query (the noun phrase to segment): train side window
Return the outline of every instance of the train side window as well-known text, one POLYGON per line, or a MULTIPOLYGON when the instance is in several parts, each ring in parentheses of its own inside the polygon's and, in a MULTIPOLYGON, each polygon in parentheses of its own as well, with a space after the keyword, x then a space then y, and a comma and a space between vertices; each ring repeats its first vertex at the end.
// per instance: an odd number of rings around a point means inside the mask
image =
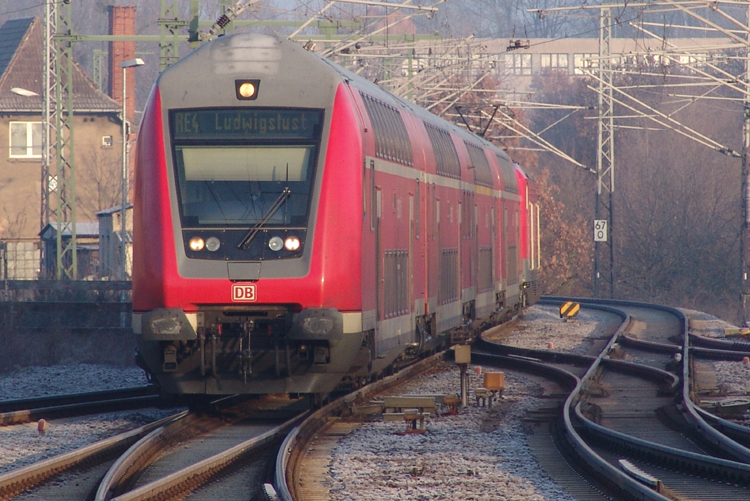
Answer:
POLYGON ((367 161, 363 160, 362 182, 363 210, 363 223, 366 219, 367 211, 367 198, 368 186, 366 181, 367 179, 367 161))
POLYGON ((529 207, 529 222, 530 256, 530 269, 536 269, 537 257, 537 253, 538 251, 536 243, 537 243, 537 236, 536 232, 537 230, 535 222, 536 220, 536 205, 530 202, 529 207))
POLYGON ((437 235, 437 225, 439 218, 439 200, 437 196, 436 185, 434 182, 432 185, 432 199, 433 203, 431 204, 432 214, 432 222, 433 240, 435 240, 437 235))
POLYGON ((430 124, 424 123, 429 138, 435 155, 437 173, 444 176, 460 178, 460 166, 457 151, 449 133, 446 131, 430 124))
POLYGON ((475 182, 478 184, 490 187, 492 186, 492 177, 489 163, 482 148, 474 144, 464 141, 464 142, 469 154, 471 162, 474 167, 475 182))
POLYGON ((379 222, 382 216, 381 212, 382 208, 382 194, 381 190, 376 188, 376 218, 379 222))
POLYGON ((538 203, 533 205, 536 207, 536 212, 535 210, 536 217, 533 223, 536 230, 536 243, 537 255, 536 268, 540 268, 541 264, 541 243, 540 239, 541 235, 540 230, 540 206, 538 203))
POLYGON ((376 187, 375 178, 375 161, 370 159, 370 190, 371 210, 371 231, 375 232, 375 222, 377 215, 376 187))
POLYGON ((406 126, 398 109, 364 93, 360 92, 372 124, 376 142, 376 156, 383 159, 408 165, 413 165, 413 156, 406 126))
POLYGON ((505 191, 513 193, 518 193, 518 189, 517 182, 514 169, 512 165, 508 159, 496 154, 497 161, 498 161, 501 167, 502 172, 502 176, 504 180, 504 185, 505 191))
POLYGON ((416 239, 420 239, 420 209, 421 205, 420 200, 420 184, 418 178, 416 181, 415 191, 416 209, 414 217, 415 233, 416 239))
POLYGON ((477 237, 477 227, 479 223, 479 207, 476 205, 474 205, 474 216, 471 227, 472 231, 471 232, 471 238, 474 239, 477 237))
MULTIPOLYGON (((414 195, 409 193, 409 220, 411 229, 411 233, 410 238, 414 239, 416 229, 414 223, 414 195)), ((412 245, 410 241, 410 246, 412 245)))

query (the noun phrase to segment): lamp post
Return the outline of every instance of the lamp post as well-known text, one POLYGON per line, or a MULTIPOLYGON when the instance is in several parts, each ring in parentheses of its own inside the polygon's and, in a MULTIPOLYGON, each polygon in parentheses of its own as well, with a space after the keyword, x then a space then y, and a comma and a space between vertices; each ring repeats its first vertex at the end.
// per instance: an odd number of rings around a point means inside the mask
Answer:
POLYGON ((128 190, 128 174, 129 170, 128 161, 128 126, 126 112, 126 72, 127 68, 132 68, 144 65, 144 61, 138 57, 121 63, 122 73, 122 197, 121 214, 122 262, 121 279, 126 281, 127 273, 126 230, 126 210, 128 190))

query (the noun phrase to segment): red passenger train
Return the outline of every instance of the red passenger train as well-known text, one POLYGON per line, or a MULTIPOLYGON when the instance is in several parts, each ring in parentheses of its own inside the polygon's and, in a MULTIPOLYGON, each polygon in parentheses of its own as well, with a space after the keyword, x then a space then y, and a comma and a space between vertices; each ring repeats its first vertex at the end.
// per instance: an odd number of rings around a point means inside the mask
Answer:
POLYGON ((287 40, 261 35, 238 34, 211 41, 163 72, 155 84, 146 107, 138 139, 134 209, 133 324, 137 339, 138 362, 165 393, 207 394, 328 393, 339 386, 360 384, 420 355, 444 347, 457 338, 474 335, 480 325, 508 315, 536 299, 535 271, 538 265, 538 206, 533 182, 503 151, 287 40))

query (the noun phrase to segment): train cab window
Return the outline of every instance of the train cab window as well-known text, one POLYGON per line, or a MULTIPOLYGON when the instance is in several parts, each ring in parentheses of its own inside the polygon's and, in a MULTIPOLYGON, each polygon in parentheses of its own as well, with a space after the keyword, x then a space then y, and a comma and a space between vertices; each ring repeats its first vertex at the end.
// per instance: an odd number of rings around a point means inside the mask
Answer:
POLYGON ((323 114, 322 110, 241 108, 228 109, 172 111, 171 124, 180 211, 184 227, 247 227, 264 219, 266 225, 286 227, 306 225, 318 152, 323 114), (279 207, 269 213, 275 203, 279 207))
POLYGON ((308 185, 310 181, 311 160, 315 153, 315 146, 303 147, 260 146, 248 147, 186 147, 176 147, 175 152, 180 187, 182 215, 185 219, 199 225, 245 225, 251 221, 258 221, 285 186, 293 190, 284 208, 270 215, 268 222, 272 224, 297 225, 306 223, 308 185))

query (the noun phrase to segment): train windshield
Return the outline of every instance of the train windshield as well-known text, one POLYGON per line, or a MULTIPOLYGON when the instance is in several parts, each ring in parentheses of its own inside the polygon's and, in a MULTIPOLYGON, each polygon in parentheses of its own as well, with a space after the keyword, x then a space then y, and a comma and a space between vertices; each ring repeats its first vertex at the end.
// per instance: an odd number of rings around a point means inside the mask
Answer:
POLYGON ((171 118, 174 156, 182 221, 184 227, 247 227, 256 224, 265 217, 264 225, 278 227, 306 227, 319 144, 322 115, 320 110, 271 110, 243 109, 239 110, 206 110, 173 112, 171 118), (281 199, 282 203, 269 215, 269 209, 281 199))

